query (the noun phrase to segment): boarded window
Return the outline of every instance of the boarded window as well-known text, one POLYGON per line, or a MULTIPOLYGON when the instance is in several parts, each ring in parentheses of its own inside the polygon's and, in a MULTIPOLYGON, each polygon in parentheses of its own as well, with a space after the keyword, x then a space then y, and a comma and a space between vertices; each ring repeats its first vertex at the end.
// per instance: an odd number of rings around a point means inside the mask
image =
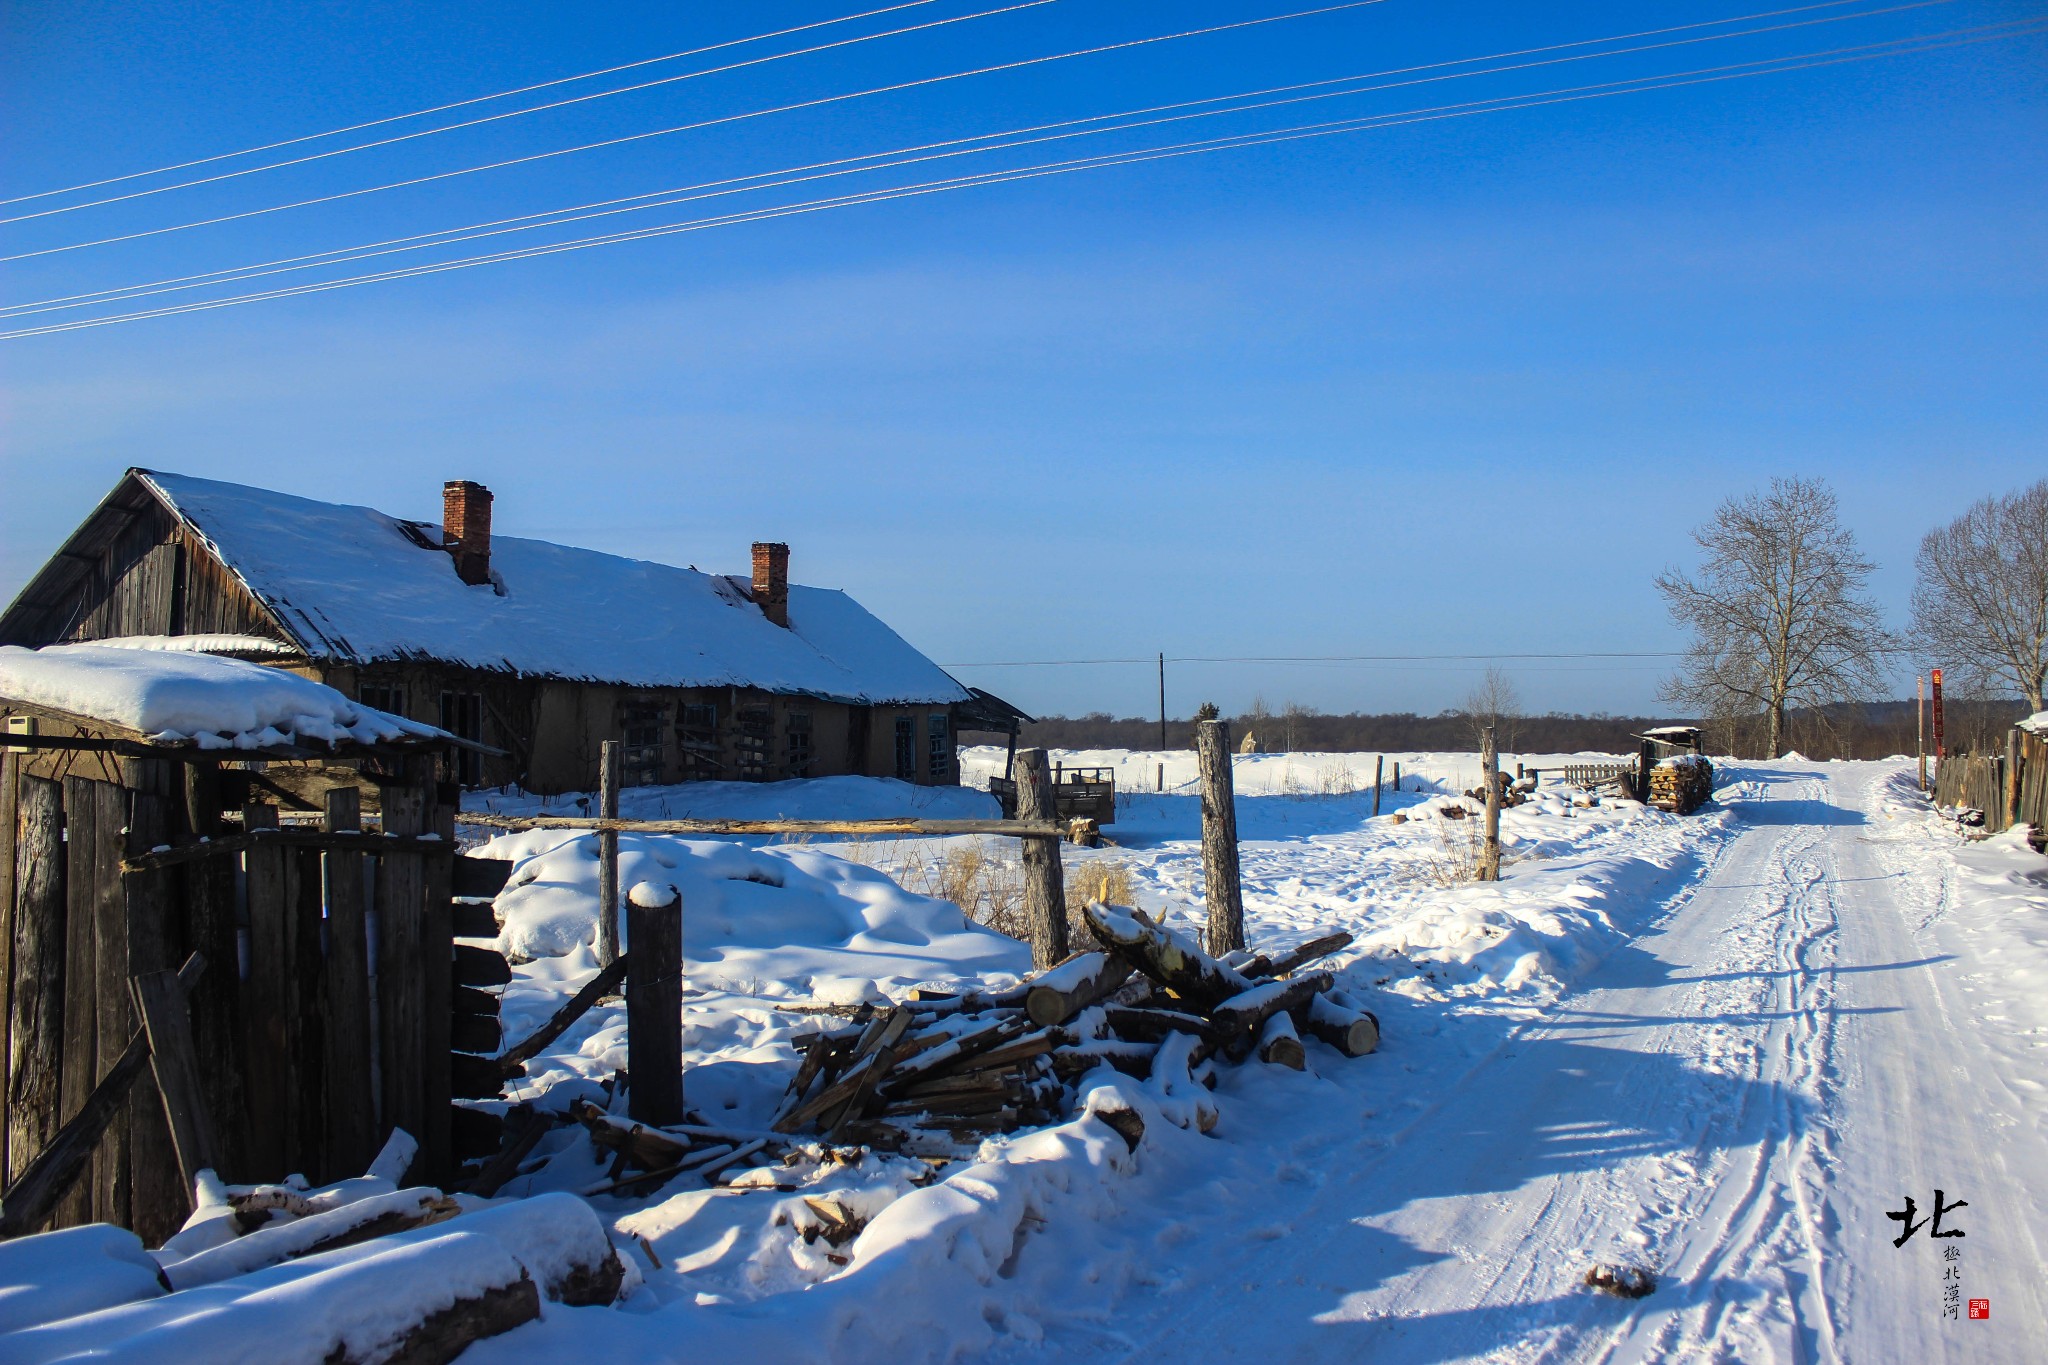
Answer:
POLYGON ((686 703, 681 707, 677 729, 677 741, 681 754, 684 780, 713 780, 719 775, 720 764, 716 706, 708 703, 686 703))
POLYGON ((787 714, 785 723, 786 743, 785 775, 791 778, 809 778, 814 756, 812 718, 810 712, 792 711, 787 714))
POLYGON ((773 736, 773 718, 771 708, 764 706, 741 707, 735 714, 735 744, 738 775, 742 780, 764 781, 770 778, 770 748, 773 736))
POLYGON ((621 709, 623 748, 621 757, 623 781, 628 785, 652 785, 660 782, 664 776, 665 756, 664 734, 667 709, 659 700, 635 699, 626 702, 621 709))
POLYGON ((934 783, 942 783, 948 780, 953 756, 948 712, 932 713, 928 718, 927 770, 929 780, 934 783))
MULTIPOLYGON (((463 692, 444 691, 440 700, 440 727, 458 737, 478 742, 483 742, 483 700, 480 694, 463 692)), ((467 749, 455 749, 453 753, 454 778, 460 784, 467 787, 480 785, 482 780, 482 755, 467 749)))
POLYGON ((915 782, 917 773, 916 733, 914 717, 904 716, 896 719, 894 730, 894 744, 895 774, 898 779, 907 782, 915 782))

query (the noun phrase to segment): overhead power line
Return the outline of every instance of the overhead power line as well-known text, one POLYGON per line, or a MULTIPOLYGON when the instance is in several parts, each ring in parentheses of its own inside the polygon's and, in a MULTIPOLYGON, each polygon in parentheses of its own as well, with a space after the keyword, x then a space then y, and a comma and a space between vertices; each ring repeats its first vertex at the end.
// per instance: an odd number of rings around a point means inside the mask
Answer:
POLYGON ((2043 30, 2048 21, 2027 20, 1679 72, 1394 113, 1342 119, 984 173, 692 220, 229 297, 1 332, 2 340, 213 309, 375 283, 717 227, 1044 176, 1462 117, 1802 70, 1983 42, 2043 30))
MULTIPOLYGON (((867 88, 599 140, 396 181, 160 227, 0 256, 0 262, 21 260, 148 238, 319 205, 597 150, 774 115, 824 107, 833 104, 1072 59, 1376 5, 1387 0, 1349 0, 1339 4, 1078 49, 867 88)), ((1950 0, 1921 0, 1925 3, 1946 3, 1950 0)))
POLYGON ((740 61, 520 109, 498 113, 260 165, 88 201, 0 219, 0 225, 14 223, 128 201, 308 163, 556 109, 798 57, 1056 3, 1058 0, 1020 0, 1005 6, 740 61))
POLYGON ((1503 66, 1478 65, 1688 32, 1839 7, 1848 0, 1831 1, 1693 23, 1290 84, 964 137, 660 190, 252 264, 0 307, 0 318, 74 309, 402 253, 713 198, 1029 145, 1330 98, 1354 96, 1410 86, 1736 38, 1929 7, 1950 0, 1910 0, 1907 4, 1631 47, 1613 48, 1503 66), (1356 84, 1461 67, 1475 68, 1378 85, 1356 84), (1176 118, 1148 117, 1185 110, 1203 110, 1176 118), (1286 94, 1299 97, 1246 103, 1286 94))
MULTIPOLYGON (((1682 657, 1683 651, 1583 651, 1575 652, 1452 653, 1253 656, 1163 656, 1165 664, 1283 664, 1465 662, 1664 659, 1682 657)), ((1158 666, 1163 657, 1157 654, 1138 658, 1106 658, 1023 661, 990 661, 942 664, 943 668, 1005 668, 1128 665, 1158 666)))
POLYGON ((21 203, 182 170, 312 142, 516 96, 676 60, 929 5, 938 0, 907 0, 907 2, 617 65, 375 119, 149 169, 8 198, 0 198, 0 205, 21 203))

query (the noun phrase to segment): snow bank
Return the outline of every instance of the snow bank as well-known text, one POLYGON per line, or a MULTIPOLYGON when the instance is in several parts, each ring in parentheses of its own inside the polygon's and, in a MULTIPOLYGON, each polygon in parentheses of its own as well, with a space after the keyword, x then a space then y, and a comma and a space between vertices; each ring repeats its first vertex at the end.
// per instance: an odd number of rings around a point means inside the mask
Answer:
POLYGON ((362 706, 332 688, 308 678, 247 661, 204 654, 83 643, 32 649, 0 645, 0 696, 138 730, 164 742, 194 741, 203 749, 248 749, 284 744, 356 742, 370 744, 403 738, 447 737, 437 728, 362 706))
MULTIPOLYGON (((91 1224, 0 1243, 0 1336, 37 1324, 165 1294, 156 1263, 133 1233, 107 1224, 91 1224)), ((4 1341, 0 1341, 0 1358, 12 1358, 4 1341)))
MULTIPOLYGON (((904 987, 935 978, 1016 974, 1028 968, 1029 950, 1016 941, 969 923, 955 903, 906 892, 881 871, 805 846, 744 847, 726 842, 626 833, 618 838, 621 885, 673 886, 682 892, 686 973, 694 986, 784 995, 865 998, 874 987, 904 987)), ((595 932, 599 841, 595 834, 565 836, 559 831, 529 831, 492 840, 481 855, 515 861, 511 879, 494 904, 502 924, 500 949, 517 958, 557 957, 591 941, 595 932)))
MULTIPOLYGON (((921 786, 891 778, 838 776, 759 783, 710 781, 627 787, 618 794, 622 819, 811 819, 856 820, 892 818, 955 819, 999 819, 1001 806, 987 791, 957 786, 921 786)), ((546 797, 475 791, 464 796, 466 809, 509 815, 537 815, 595 811, 594 793, 571 793, 546 797)))

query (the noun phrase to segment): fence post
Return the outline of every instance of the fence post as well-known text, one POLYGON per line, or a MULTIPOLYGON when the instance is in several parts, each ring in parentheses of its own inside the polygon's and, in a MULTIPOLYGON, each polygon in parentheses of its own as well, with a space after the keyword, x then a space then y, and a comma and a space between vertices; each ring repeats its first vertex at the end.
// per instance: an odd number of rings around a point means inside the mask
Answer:
POLYGON ((1400 762, 1397 761, 1394 765, 1394 788, 1397 793, 1403 790, 1402 785, 1402 771, 1400 762))
MULTIPOLYGON (((1068 956, 1069 949, 1060 844, 1058 837, 1022 837, 1025 915, 1030 928, 1034 966, 1042 971, 1068 956)), ((1046 751, 1042 747, 1020 750, 1016 757, 1016 817, 1022 821, 1057 823, 1057 808, 1046 751)))
POLYGON ((1484 841, 1478 880, 1498 882, 1500 874, 1500 822, 1501 800, 1498 758, 1494 726, 1484 727, 1482 739, 1482 765, 1485 794, 1484 841))
POLYGON ((1208 951, 1216 956, 1245 947, 1229 722, 1221 720, 1201 721, 1197 727, 1197 747, 1201 781, 1202 851, 1208 918, 1208 951))
POLYGON ((1377 817, 1380 813, 1385 761, 1384 755, 1380 754, 1376 759, 1374 791, 1373 816, 1377 817))
MULTIPOLYGON (((595 946, 596 957, 600 967, 610 966, 619 952, 619 898, 618 859, 619 837, 616 830, 600 831, 599 912, 595 946)), ((605 819, 617 819, 622 767, 621 745, 618 741, 606 740, 601 745, 599 796, 599 817, 605 819)))
POLYGON ((2008 731, 2004 772, 2005 790, 2002 794, 2005 807, 2005 816, 2000 828, 2007 828, 2019 821, 2022 807, 2022 769, 2020 735, 2019 729, 2015 726, 2008 731))
POLYGON ((8 1003, 11 1052, 11 1099, 6 1137, 8 1183, 16 1180, 55 1135, 60 1121, 58 1109, 63 1065, 64 971, 67 942, 65 841, 61 785, 57 782, 23 775, 19 778, 14 915, 14 988, 8 1003))
POLYGON ((664 1127, 683 1121, 683 1082, 681 1070, 682 915, 680 892, 672 885, 641 882, 628 895, 629 922, 626 985, 628 1033, 629 1113, 635 1121, 664 1127))

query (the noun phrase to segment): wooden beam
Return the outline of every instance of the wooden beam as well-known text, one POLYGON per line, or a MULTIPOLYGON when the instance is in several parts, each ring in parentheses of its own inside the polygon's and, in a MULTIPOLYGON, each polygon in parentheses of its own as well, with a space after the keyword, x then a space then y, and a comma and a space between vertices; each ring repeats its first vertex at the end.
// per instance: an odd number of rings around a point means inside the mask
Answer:
POLYGON ((626 953, 615 959, 611 965, 602 969, 548 1020, 525 1039, 496 1058, 505 1076, 510 1077, 522 1069, 525 1063, 554 1041, 599 1000, 616 989, 627 973, 631 953, 626 953))
POLYGON ((57 782, 22 776, 19 787, 16 896, 14 903, 14 989, 10 998, 8 1023, 10 1104, 6 1137, 8 1178, 17 1177, 46 1145, 57 1126, 63 1056, 64 966, 67 943, 67 911, 61 786, 57 782))
MULTIPOLYGON (((372 1005, 369 993, 370 967, 365 898, 366 868, 361 853, 330 847, 325 858, 325 897, 327 916, 325 1055, 329 1156, 334 1170, 361 1171, 376 1154, 377 1134, 370 1063, 372 1005)), ((359 790, 347 786, 327 792, 323 830, 331 835, 360 829, 359 790)))
MULTIPOLYGON (((177 972, 162 970, 135 975, 129 982, 148 1042, 150 1058, 188 1200, 192 1197, 196 1177, 201 1170, 218 1170, 219 1162, 210 1118, 200 1086, 198 1055, 193 1046, 186 995, 177 972)), ((203 965, 204 958, 195 952, 191 960, 203 965)))
POLYGON ((121 863, 123 873, 150 871, 215 857, 241 853, 261 847, 278 847, 381 856, 396 852, 446 856, 455 853, 452 842, 419 835, 371 834, 353 830, 341 831, 278 828, 273 826, 253 828, 245 831, 132 855, 121 863))
POLYGON ((933 836, 982 835, 1033 838, 1061 838, 1065 830, 1052 820, 924 820, 909 818, 891 818, 864 820, 714 820, 680 819, 656 820, 606 819, 599 817, 519 817, 470 812, 458 815, 457 824, 518 831, 538 829, 599 830, 646 833, 743 835, 758 834, 929 835, 933 836))

